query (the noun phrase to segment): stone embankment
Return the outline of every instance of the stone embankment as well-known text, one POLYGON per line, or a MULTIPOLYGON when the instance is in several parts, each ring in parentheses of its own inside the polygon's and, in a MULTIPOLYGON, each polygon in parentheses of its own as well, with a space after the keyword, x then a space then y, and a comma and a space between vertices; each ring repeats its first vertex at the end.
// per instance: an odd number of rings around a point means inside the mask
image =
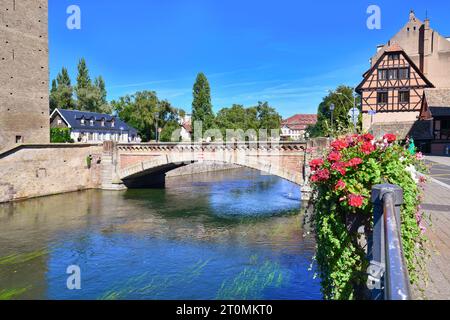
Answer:
POLYGON ((47 144, 41 145, 28 145, 20 146, 5 153, 0 154, 0 203, 75 191, 100 187, 101 179, 101 163, 102 145, 47 144), (91 164, 89 167, 87 157, 92 156, 91 164))

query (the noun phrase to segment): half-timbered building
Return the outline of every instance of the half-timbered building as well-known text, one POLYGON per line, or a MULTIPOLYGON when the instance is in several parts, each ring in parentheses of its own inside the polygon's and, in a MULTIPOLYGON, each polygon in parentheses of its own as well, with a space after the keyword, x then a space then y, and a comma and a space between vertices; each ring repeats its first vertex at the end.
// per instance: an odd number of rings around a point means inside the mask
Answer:
POLYGON ((431 27, 429 18, 422 21, 411 11, 407 22, 395 35, 384 44, 377 46, 376 53, 370 58, 370 68, 363 76, 363 80, 356 90, 361 95, 363 118, 363 129, 371 132, 378 136, 388 132, 397 134, 401 138, 412 136, 421 145, 426 145, 430 150, 430 143, 436 136, 432 129, 430 120, 419 121, 419 115, 424 101, 427 97, 426 91, 429 90, 450 88, 450 37, 445 37, 431 27))
POLYGON ((421 109, 424 90, 426 88, 433 88, 434 86, 425 76, 416 65, 398 44, 394 44, 387 48, 370 70, 364 74, 364 79, 356 90, 361 95, 363 116, 363 124, 364 128, 380 132, 374 132, 381 135, 385 130, 378 124, 383 124, 384 128, 396 132, 400 134, 407 135, 411 128, 413 123, 417 120, 421 109))

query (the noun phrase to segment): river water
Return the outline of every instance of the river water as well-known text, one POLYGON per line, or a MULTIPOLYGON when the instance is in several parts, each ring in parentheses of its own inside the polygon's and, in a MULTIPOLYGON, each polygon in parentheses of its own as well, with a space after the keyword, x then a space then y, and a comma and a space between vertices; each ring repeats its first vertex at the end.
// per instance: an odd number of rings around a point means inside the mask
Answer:
MULTIPOLYGON (((11 204, 0 205, 0 299, 321 299, 319 280, 314 278, 315 268, 310 269, 315 247, 314 238, 302 228, 300 193, 296 186, 282 179, 247 169, 239 169, 216 173, 209 173, 168 179, 165 189, 112 192, 94 190, 35 199, 11 204), (68 266, 79 266, 81 290, 68 290, 68 266)), ((69 284, 76 284, 75 278, 71 276, 69 284)))

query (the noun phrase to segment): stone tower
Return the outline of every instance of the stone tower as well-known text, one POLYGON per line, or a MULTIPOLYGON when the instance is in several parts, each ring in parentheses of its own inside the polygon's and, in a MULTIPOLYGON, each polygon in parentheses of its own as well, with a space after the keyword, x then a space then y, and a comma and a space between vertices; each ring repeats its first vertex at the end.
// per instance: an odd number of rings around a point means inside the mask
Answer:
POLYGON ((22 143, 28 144, 49 142, 49 72, 48 63, 48 0, 0 0, 0 152, 22 143))

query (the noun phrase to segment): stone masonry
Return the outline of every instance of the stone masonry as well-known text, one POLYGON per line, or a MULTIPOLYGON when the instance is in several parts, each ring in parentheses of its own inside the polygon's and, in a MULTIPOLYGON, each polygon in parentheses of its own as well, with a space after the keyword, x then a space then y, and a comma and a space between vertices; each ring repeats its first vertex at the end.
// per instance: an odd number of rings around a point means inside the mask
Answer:
POLYGON ((49 96, 48 92, 49 86, 48 51, 48 7, 47 0, 0 0, 0 152, 9 149, 17 144, 28 143, 49 143, 49 96))

